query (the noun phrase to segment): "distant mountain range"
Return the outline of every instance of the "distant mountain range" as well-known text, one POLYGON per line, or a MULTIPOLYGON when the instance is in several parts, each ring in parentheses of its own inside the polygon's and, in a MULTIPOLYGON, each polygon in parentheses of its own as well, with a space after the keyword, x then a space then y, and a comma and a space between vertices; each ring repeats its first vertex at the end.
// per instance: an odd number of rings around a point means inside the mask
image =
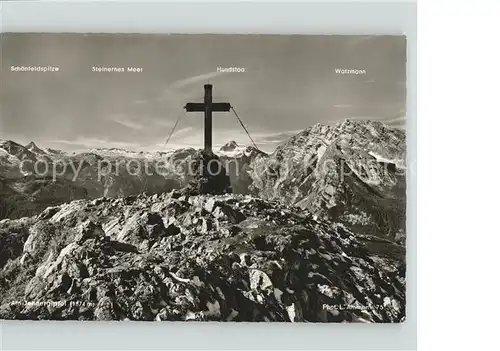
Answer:
MULTIPOLYGON (((405 230, 406 179, 405 174, 405 134, 402 130, 388 127, 379 122, 348 120, 333 126, 318 124, 310 127, 285 141, 270 155, 251 147, 241 147, 234 141, 230 141, 215 152, 226 165, 234 194, 249 194, 270 200, 274 200, 312 210, 319 215, 338 219, 350 225, 355 231, 384 238, 403 243, 405 230)), ((24 146, 9 140, 0 141, 0 192, 4 203, 0 218, 11 218, 38 213, 47 206, 79 199, 92 199, 105 196, 112 198, 134 195, 144 192, 151 195, 182 188, 191 180, 187 166, 197 150, 189 148, 166 152, 147 153, 115 148, 89 150, 89 152, 71 155, 59 150, 41 148, 33 142, 24 146), (40 160, 49 166, 46 176, 36 175, 33 164, 40 160), (128 160, 138 169, 131 175, 124 165, 128 160), (158 174, 157 170, 160 162, 167 168, 176 171, 158 174), (67 165, 65 170, 57 169, 59 163, 67 165), (112 162, 108 170, 105 160, 112 162), (52 178, 55 169, 57 176, 52 178)))

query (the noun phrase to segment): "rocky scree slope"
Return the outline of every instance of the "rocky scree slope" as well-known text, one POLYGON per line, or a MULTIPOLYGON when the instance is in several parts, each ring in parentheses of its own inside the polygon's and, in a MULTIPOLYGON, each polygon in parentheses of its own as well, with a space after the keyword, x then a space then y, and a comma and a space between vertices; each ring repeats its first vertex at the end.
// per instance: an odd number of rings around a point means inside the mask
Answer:
POLYGON ((342 225, 319 220, 307 211, 243 195, 209 195, 187 196, 178 190, 167 194, 148 196, 142 195, 116 199, 77 200, 67 204, 48 208, 36 217, 0 221, 0 319, 125 320, 305 321, 314 322, 400 322, 405 316, 405 281, 399 263, 381 255, 373 255, 342 225), (50 304, 28 304, 29 301, 54 302, 50 304), (364 308, 342 308, 346 306, 364 306, 364 308))

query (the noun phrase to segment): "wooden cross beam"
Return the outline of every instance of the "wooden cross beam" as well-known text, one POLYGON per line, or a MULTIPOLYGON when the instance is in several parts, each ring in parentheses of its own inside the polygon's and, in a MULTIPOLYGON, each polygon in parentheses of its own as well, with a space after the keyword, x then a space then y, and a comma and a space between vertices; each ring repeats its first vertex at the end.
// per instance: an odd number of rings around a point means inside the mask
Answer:
POLYGON ((212 150, 212 112, 229 112, 231 107, 230 103, 212 103, 212 90, 213 86, 210 84, 204 84, 204 103, 187 103, 184 108, 185 108, 187 112, 204 112, 204 146, 205 150, 210 151, 212 150))

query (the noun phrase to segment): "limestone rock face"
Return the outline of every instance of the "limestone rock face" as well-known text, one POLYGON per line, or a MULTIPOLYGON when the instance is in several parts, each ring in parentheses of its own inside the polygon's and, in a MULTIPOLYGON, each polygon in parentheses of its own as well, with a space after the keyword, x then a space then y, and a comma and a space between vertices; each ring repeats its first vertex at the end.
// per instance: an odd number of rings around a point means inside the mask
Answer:
POLYGON ((347 120, 335 126, 315 125, 298 134, 279 146, 269 157, 256 159, 252 166, 252 193, 269 200, 275 200, 293 204, 308 209, 317 214, 345 224, 356 233, 373 235, 403 243, 405 235, 406 194, 405 135, 401 130, 390 128, 379 122, 347 120))
POLYGON ((227 173, 230 178, 231 186, 233 193, 242 194, 250 194, 250 188, 253 182, 251 175, 252 166, 257 159, 266 158, 268 155, 262 151, 252 146, 242 147, 236 146, 230 142, 226 146, 231 144, 231 147, 222 148, 218 153, 218 155, 225 168, 227 173))
POLYGON ((321 220, 308 211, 253 197, 233 194, 213 195, 192 195, 176 190, 169 193, 151 196, 142 195, 116 199, 79 200, 49 208, 36 217, 0 221, 0 319, 123 320, 181 320, 323 322, 397 322, 405 319, 405 293, 404 262, 392 252, 371 250, 342 224, 321 220))

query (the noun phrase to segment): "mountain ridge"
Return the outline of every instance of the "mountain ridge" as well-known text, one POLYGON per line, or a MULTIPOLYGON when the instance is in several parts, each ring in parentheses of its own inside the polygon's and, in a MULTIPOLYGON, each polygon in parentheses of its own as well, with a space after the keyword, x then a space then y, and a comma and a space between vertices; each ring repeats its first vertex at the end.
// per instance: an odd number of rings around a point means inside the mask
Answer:
MULTIPOLYGON (((240 194, 250 194, 270 200, 275 200, 316 211, 321 215, 333 217, 341 216, 342 220, 368 235, 383 236, 403 243, 405 228, 404 222, 406 197, 405 190, 405 133, 374 121, 346 120, 335 125, 314 124, 281 143, 272 154, 266 154, 251 146, 242 147, 232 140, 226 143, 228 151, 215 152, 226 165, 233 192, 240 194)), ((197 150, 190 148, 154 153, 138 153, 130 150, 113 148, 92 150, 74 155, 60 154, 37 154, 12 141, 3 141, 0 146, 8 155, 0 157, 0 173, 8 178, 23 178, 33 170, 28 167, 16 173, 16 168, 22 160, 60 160, 82 166, 74 185, 85 189, 88 198, 109 197, 119 197, 138 194, 144 191, 149 194, 179 189, 187 185, 192 179, 187 172, 189 163, 195 158, 197 150), (131 176, 124 165, 111 166, 109 173, 99 179, 97 172, 100 162, 108 158, 113 161, 124 159, 138 162, 139 174, 131 176), (170 167, 180 170, 166 176, 154 173, 154 168, 165 159, 170 167)), ((75 175, 70 167, 60 178, 64 181, 71 181, 75 175)), ((67 202, 80 197, 67 197, 67 202)), ((13 185, 22 181, 18 179, 12 181, 13 185)))

